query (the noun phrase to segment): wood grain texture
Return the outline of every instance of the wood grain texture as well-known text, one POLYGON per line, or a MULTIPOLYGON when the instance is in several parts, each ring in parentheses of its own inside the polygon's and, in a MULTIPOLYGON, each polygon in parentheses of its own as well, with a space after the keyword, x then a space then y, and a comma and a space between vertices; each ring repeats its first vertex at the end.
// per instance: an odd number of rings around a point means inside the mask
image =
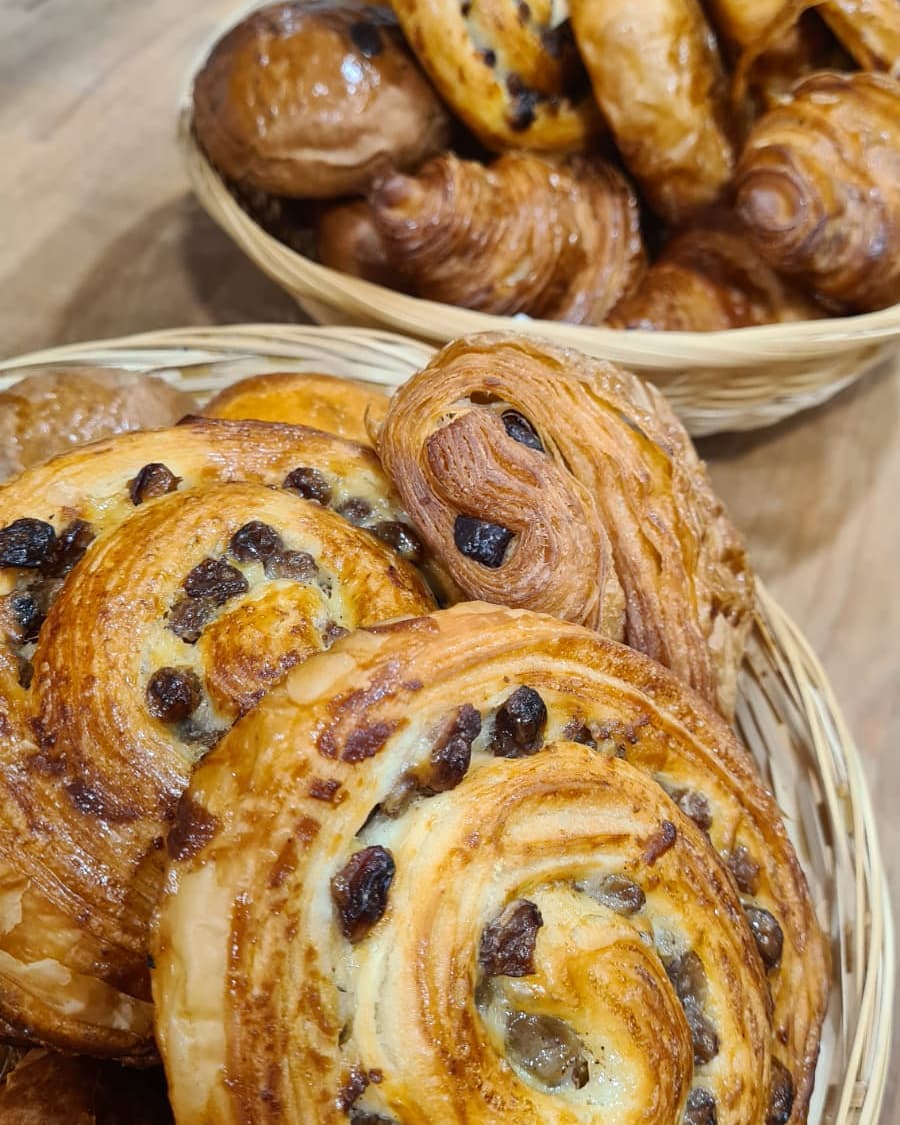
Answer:
MULTIPOLYGON (((242 257, 190 199, 174 143, 175 112, 185 75, 201 47, 235 8, 235 0, 156 0, 150 5, 111 0, 0 0, 0 230, 0 354, 7 355, 42 346, 172 325, 303 319, 293 303, 242 257)), ((700 445, 717 486, 746 537, 756 568, 809 637, 831 677, 867 762, 895 904, 900 898, 900 816, 900 597, 895 586, 900 575, 900 357, 825 407, 758 434, 709 438, 700 445)), ((882 1125, 900 1125, 900 1041, 896 1042, 882 1125)))

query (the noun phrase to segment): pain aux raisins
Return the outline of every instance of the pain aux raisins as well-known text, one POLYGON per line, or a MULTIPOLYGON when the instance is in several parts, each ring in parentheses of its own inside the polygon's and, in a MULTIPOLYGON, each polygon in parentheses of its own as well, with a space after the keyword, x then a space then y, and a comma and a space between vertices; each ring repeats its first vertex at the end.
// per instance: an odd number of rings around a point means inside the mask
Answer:
POLYGON ((379 522, 370 529, 376 537, 395 549, 406 560, 415 564, 421 562, 423 555, 423 549, 421 541, 413 530, 406 525, 398 521, 389 520, 379 522))
POLYGON ((539 907, 524 898, 508 904, 497 918, 488 923, 483 930, 479 950, 479 964, 487 977, 501 976, 520 977, 531 975, 535 972, 534 957, 537 934, 543 923, 539 907))
POLYGON ((640 886, 621 874, 608 874, 608 875, 579 880, 575 885, 576 889, 617 913, 626 916, 635 914, 645 906, 645 895, 640 886))
POLYGON ((498 709, 489 748, 496 757, 517 758, 533 755, 541 748, 547 719, 547 709, 539 693, 528 686, 522 686, 514 691, 498 709))
POLYGON ((395 873, 395 864, 391 853, 383 847, 375 845, 363 849, 353 855, 331 881, 331 893, 341 931, 345 938, 354 944, 364 939, 386 911, 389 890, 395 873))
POLYGON ((0 567, 34 569, 41 567, 51 556, 56 543, 56 533, 52 525, 44 521, 31 518, 21 518, 0 529, 0 567))
POLYGON ((557 1088, 565 1084, 581 1090, 589 1081, 589 1067, 582 1041, 571 1027, 557 1018, 518 1011, 512 1014, 506 1029, 506 1043, 510 1058, 531 1076, 548 1087, 557 1088))
POLYGON ((128 483, 130 499, 135 506, 176 491, 182 479, 175 475, 164 463, 149 463, 141 468, 135 477, 128 483))
POLYGON ((708 991, 706 974, 699 956, 691 950, 666 965, 666 972, 682 1005, 691 1035, 695 1066, 700 1066, 711 1061, 718 1054, 719 1048, 718 1036, 712 1023, 703 1011, 708 991))
POLYGON ((795 1094, 792 1076, 785 1066, 778 1059, 772 1058, 772 1076, 766 1125, 786 1125, 790 1118, 793 1107, 795 1094))
POLYGON ((767 970, 775 969, 780 962, 783 948, 783 931, 775 918, 767 909, 751 906, 745 906, 745 912, 748 923, 763 962, 767 970))
POLYGON ((149 679, 146 690, 147 703, 151 715, 168 723, 180 722, 188 718, 197 708, 201 701, 201 686, 198 676, 192 669, 184 667, 164 667, 157 670, 149 679))
POLYGON ((229 545, 229 552, 236 560, 244 562, 260 561, 264 563, 283 550, 284 546, 281 536, 270 526, 257 519, 245 524, 232 535, 229 545))
POLYGON ((246 593, 249 588, 247 580, 240 571, 221 559, 206 558, 191 570, 182 583, 184 590, 191 599, 211 599, 215 605, 221 606, 233 597, 246 593))
POLYGON ((708 1089, 701 1087, 696 1087, 689 1095, 682 1120, 682 1125, 717 1125, 716 1101, 714 1096, 708 1089))
POLYGON ((349 522, 360 527, 367 520, 371 518, 373 510, 368 501, 358 497, 353 497, 344 501, 334 510, 349 522))
POLYGON ((330 503, 332 495, 332 487, 320 471, 310 466, 300 466, 289 473, 284 479, 283 488, 296 493, 303 498, 317 503, 325 507, 330 503))

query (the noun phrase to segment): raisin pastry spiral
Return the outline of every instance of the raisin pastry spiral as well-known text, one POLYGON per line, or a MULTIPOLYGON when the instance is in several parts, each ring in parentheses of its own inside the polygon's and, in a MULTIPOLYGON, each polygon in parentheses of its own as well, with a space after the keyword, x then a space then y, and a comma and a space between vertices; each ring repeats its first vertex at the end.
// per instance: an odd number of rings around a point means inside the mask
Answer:
POLYGON ((251 419, 307 426, 340 436, 367 446, 371 444, 368 425, 377 426, 383 420, 389 401, 388 395, 373 386, 330 375, 304 372, 264 373, 242 379, 219 392, 204 408, 205 416, 229 419, 251 419))
POLYGON ((153 945, 157 1032, 179 1125, 239 1122, 369 1123, 496 1122, 799 1122, 805 1119, 827 986, 824 949, 804 880, 772 799, 727 725, 658 664, 580 627, 532 613, 470 603, 418 618, 358 631, 295 671, 203 761, 179 807, 153 945))
POLYGON ((752 610, 752 580, 740 539, 716 497, 684 429, 657 391, 623 370, 522 337, 490 333, 451 343, 396 393, 377 441, 380 454, 429 549, 439 557, 466 597, 533 609, 593 627, 614 639, 622 639, 666 665, 728 715, 734 707, 736 679, 752 610))
MULTIPOLYGON (((198 421, 178 429, 123 437, 84 448, 23 475, 0 491, 0 607, 4 636, 0 651, 0 706, 4 735, 0 791, 0 875, 6 903, 0 926, 0 1018, 4 1037, 93 1054, 136 1058, 153 1053, 145 931, 160 879, 161 846, 176 802, 197 759, 290 667, 357 625, 434 605, 415 570, 392 548, 325 506, 329 501, 359 521, 400 514, 372 451, 316 431, 263 424, 198 421)), ((381 519, 381 532, 402 545, 413 542, 403 523, 381 519)))
POLYGON ((798 84, 787 102, 763 115, 754 126, 738 165, 734 184, 736 209, 761 256, 774 268, 841 307, 857 311, 875 310, 900 301, 900 80, 879 74, 822 72, 798 84))
POLYGON ((369 196, 373 219, 390 262, 403 272, 413 290, 422 297, 500 315, 524 313, 534 317, 580 323, 601 323, 617 302, 634 288, 646 265, 637 204, 633 189, 616 169, 601 160, 580 160, 562 168, 534 155, 509 153, 487 166, 446 154, 427 163, 414 177, 396 174, 385 179, 369 196))
POLYGON ((431 78, 443 99, 484 145, 494 151, 513 149, 563 153, 584 150, 600 130, 600 122, 563 7, 547 0, 431 0, 394 0, 392 7, 417 58, 431 78))

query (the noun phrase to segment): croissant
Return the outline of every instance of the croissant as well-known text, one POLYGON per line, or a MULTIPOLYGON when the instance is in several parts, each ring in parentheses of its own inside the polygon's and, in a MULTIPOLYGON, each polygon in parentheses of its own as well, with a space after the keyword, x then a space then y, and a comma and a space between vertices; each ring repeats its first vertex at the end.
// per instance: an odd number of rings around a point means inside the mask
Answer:
POLYGON ((729 715, 734 705, 737 673, 751 619, 753 584, 741 541, 713 492, 685 431, 658 392, 629 373, 574 352, 554 349, 524 337, 489 333, 450 344, 397 392, 377 441, 378 450, 429 549, 441 559, 464 596, 542 611, 590 626, 659 660, 729 715))
POLYGON ((348 1120, 411 1125, 597 1121, 598 1114, 626 1122, 805 1121, 824 1009, 827 972, 824 947, 803 877, 775 806, 729 726, 656 664, 581 627, 536 614, 473 603, 357 632, 295 671, 202 762, 179 806, 153 941, 157 1033, 178 1125, 273 1121, 324 1125, 348 1120))
POLYGON ((323 210, 317 219, 315 237, 317 255, 324 265, 337 271, 393 289, 404 291, 407 287, 407 280, 401 270, 391 264, 382 238, 375 225, 370 204, 364 199, 336 204, 323 210))
POLYGON ((746 232, 731 211, 721 208, 703 213, 670 239, 658 260, 650 268, 636 291, 619 303, 608 320, 611 327, 679 331, 715 331, 760 324, 818 318, 823 314, 820 306, 769 268, 751 245, 746 232))
POLYGON ((324 374, 287 372, 263 374, 239 380, 217 394, 207 405, 204 412, 209 417, 232 419, 252 419, 308 426, 367 445, 371 444, 367 427, 367 418, 374 425, 380 425, 387 410, 389 399, 386 394, 369 385, 324 374))
POLYGON ((734 168, 734 153, 724 125, 721 92, 723 73, 714 38, 697 0, 648 0, 626 4, 604 0, 571 0, 571 18, 576 40, 588 71, 595 96, 626 164, 653 208, 668 222, 682 221, 692 210, 716 201, 721 196, 734 168))
POLYGON ((293 427, 205 420, 170 431, 132 435, 87 447, 18 477, 0 492, 0 712, 3 721, 5 766, 0 778, 0 877, 8 901, 0 936, 0 1013, 6 1038, 102 1056, 144 1057, 153 1053, 145 933, 161 875, 159 848, 193 765, 288 669, 357 624, 424 610, 434 604, 416 572, 395 549, 351 522, 367 525, 410 555, 419 550, 372 452, 336 437, 293 427))
POLYGON ((126 1070, 112 1063, 81 1057, 70 1057, 39 1050, 32 1050, 26 1054, 0 1088, 0 1119, 7 1125, 172 1125, 173 1120, 160 1070, 126 1070))
POLYGON ((548 3, 526 3, 516 0, 419 0, 394 0, 392 7, 417 57, 446 103, 485 146, 494 151, 511 149, 561 153, 584 150, 601 131, 600 118, 585 86, 583 68, 565 13, 548 3))
POLYGON ((597 160, 562 168, 530 155, 506 154, 487 167, 446 154, 427 163, 414 178, 397 174, 385 180, 370 196, 373 215, 391 261, 402 270, 420 296, 504 316, 524 312, 533 317, 598 324, 639 279, 645 264, 636 197, 623 177, 609 165, 597 160))
POLYGON ((762 257, 772 266, 828 299, 855 312, 876 309, 900 302, 900 82, 883 75, 821 73, 800 82, 789 102, 768 112, 754 125, 735 176, 735 206, 762 257))

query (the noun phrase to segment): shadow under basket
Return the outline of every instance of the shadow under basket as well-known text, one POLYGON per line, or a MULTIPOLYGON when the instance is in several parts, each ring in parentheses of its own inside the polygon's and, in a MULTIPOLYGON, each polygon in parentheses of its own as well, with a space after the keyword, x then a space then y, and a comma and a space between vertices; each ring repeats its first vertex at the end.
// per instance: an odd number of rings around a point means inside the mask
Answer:
MULTIPOLYGON (((876 1125, 885 1087, 890 1050, 895 958, 890 906, 871 803, 859 755, 819 662, 792 621, 759 584, 754 626, 740 678, 736 726, 784 812, 786 825, 807 876, 820 921, 830 940, 832 980, 809 1121, 829 1125, 876 1125)), ((418 342, 366 329, 262 325, 209 329, 181 329, 52 349, 0 363, 0 390, 40 365, 99 364, 158 374, 201 400, 246 375, 268 371, 311 370, 390 387, 401 383, 427 361, 431 349, 418 342)))
POLYGON ((291 295, 313 320, 323 324, 343 324, 390 329, 437 345, 474 332, 503 330, 529 333, 627 367, 660 387, 693 436, 761 428, 824 402, 900 349, 900 304, 881 311, 854 316, 708 332, 626 331, 518 317, 500 317, 413 297, 330 269, 300 254, 262 229, 242 208, 196 142, 188 96, 180 114, 179 139, 192 188, 205 211, 264 273, 291 295))

